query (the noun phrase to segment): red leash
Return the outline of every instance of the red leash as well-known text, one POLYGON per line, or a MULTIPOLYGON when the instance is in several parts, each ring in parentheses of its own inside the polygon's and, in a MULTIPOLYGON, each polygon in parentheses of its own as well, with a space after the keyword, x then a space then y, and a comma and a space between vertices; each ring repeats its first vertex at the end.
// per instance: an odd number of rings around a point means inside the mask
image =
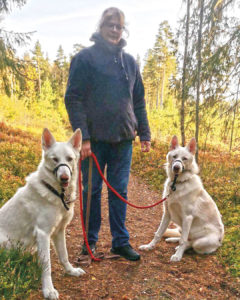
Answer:
MULTIPOLYGON (((161 203, 168 199, 166 197, 155 203, 151 205, 145 206, 137 206, 129 202, 120 195, 109 183, 104 176, 102 172, 96 157, 93 152, 91 155, 95 163, 99 173, 101 177, 111 191, 121 200, 127 204, 135 208, 142 209, 152 208, 152 207, 156 206, 161 203)), ((80 213, 82 226, 84 238, 85 243, 88 251, 91 257, 94 261, 100 261, 100 259, 94 257, 88 243, 87 237, 85 229, 83 214, 83 209, 82 190, 81 170, 81 157, 79 160, 79 178, 78 176, 79 182, 79 191, 80 209, 80 213)))

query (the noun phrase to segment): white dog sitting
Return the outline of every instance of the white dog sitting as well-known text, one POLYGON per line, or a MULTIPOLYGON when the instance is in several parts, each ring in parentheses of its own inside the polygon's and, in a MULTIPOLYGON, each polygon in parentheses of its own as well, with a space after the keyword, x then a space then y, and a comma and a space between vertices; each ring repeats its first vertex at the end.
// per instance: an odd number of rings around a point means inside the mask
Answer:
POLYGON ((153 249, 162 236, 171 236, 165 241, 172 242, 179 242, 176 252, 171 258, 171 261, 181 261, 185 249, 193 248, 198 254, 208 254, 214 252, 221 245, 224 235, 224 226, 222 222, 220 213, 214 201, 204 188, 200 178, 197 174, 198 168, 194 156, 196 148, 196 140, 193 138, 186 147, 180 147, 176 135, 172 138, 170 151, 167 155, 167 165, 166 169, 168 177, 164 186, 163 198, 168 197, 164 204, 164 211, 161 223, 156 233, 154 238, 149 244, 140 246, 139 250, 149 250, 153 249), (180 226, 176 229, 166 229, 171 221, 180 226))
POLYGON ((50 299, 58 299, 58 292, 53 287, 51 275, 50 250, 50 239, 52 239, 59 258, 67 274, 75 276, 79 276, 85 273, 81 268, 75 268, 69 263, 65 237, 65 228, 72 219, 74 211, 74 200, 76 199, 77 177, 78 169, 77 165, 82 141, 82 137, 80 129, 76 130, 71 139, 67 142, 56 142, 48 129, 44 129, 42 136, 42 145, 43 151, 42 160, 36 172, 32 173, 27 179, 26 185, 18 190, 16 194, 0 209, 0 246, 10 248, 20 244, 25 248, 32 251, 37 250, 42 268, 42 289, 44 297, 50 299))

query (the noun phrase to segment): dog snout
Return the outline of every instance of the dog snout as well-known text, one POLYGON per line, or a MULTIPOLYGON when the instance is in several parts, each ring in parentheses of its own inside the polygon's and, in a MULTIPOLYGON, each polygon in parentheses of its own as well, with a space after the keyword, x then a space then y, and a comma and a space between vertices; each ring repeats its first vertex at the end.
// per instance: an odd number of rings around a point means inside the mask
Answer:
POLYGON ((183 168, 182 163, 179 161, 178 161, 174 163, 172 167, 173 172, 176 173, 181 173, 183 168))
POLYGON ((69 181, 69 176, 66 174, 62 174, 60 177, 61 182, 65 183, 69 181))
POLYGON ((179 172, 180 170, 180 166, 179 165, 175 165, 173 168, 173 169, 175 172, 179 172))

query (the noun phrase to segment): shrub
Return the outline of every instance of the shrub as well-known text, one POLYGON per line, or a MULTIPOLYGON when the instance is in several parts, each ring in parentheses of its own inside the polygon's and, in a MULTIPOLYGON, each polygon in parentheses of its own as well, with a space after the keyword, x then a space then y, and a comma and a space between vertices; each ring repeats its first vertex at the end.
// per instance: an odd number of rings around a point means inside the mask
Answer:
MULTIPOLYGON (((10 198, 11 198, 19 187, 24 185, 24 178, 31 172, 36 169, 41 156, 41 152, 39 139, 37 139, 28 133, 8 127, 4 123, 0 123, 0 207, 10 198)), ((8 250, 4 249, 0 249, 0 300, 26 299, 31 292, 39 287, 39 283, 41 274, 41 270, 36 256, 33 256, 20 247, 13 249, 8 250)))

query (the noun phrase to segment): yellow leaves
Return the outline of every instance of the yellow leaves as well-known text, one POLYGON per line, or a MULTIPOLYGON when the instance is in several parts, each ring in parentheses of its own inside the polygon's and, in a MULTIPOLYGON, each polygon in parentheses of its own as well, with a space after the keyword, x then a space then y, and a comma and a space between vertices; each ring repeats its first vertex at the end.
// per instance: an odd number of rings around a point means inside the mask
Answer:
MULTIPOLYGON (((68 124, 68 119, 66 111, 63 113, 64 102, 63 99, 58 99, 59 105, 61 107, 61 111, 55 106, 54 101, 38 101, 35 96, 29 96, 25 95, 20 99, 12 98, 12 99, 5 96, 0 95, 0 120, 4 121, 5 123, 10 124, 15 128, 20 128, 25 130, 25 133, 18 134, 17 132, 18 130, 13 129, 16 133, 16 138, 19 134, 23 138, 26 135, 30 140, 37 139, 33 135, 30 138, 30 133, 36 135, 40 136, 44 127, 48 127, 54 134, 57 139, 62 140, 66 139, 66 124, 68 124), (26 130, 29 132, 27 134, 26 130)), ((0 125, 0 132, 2 131, 0 125)), ((12 132, 12 129, 8 130, 12 132)), ((10 133, 9 137, 12 135, 10 133)))

